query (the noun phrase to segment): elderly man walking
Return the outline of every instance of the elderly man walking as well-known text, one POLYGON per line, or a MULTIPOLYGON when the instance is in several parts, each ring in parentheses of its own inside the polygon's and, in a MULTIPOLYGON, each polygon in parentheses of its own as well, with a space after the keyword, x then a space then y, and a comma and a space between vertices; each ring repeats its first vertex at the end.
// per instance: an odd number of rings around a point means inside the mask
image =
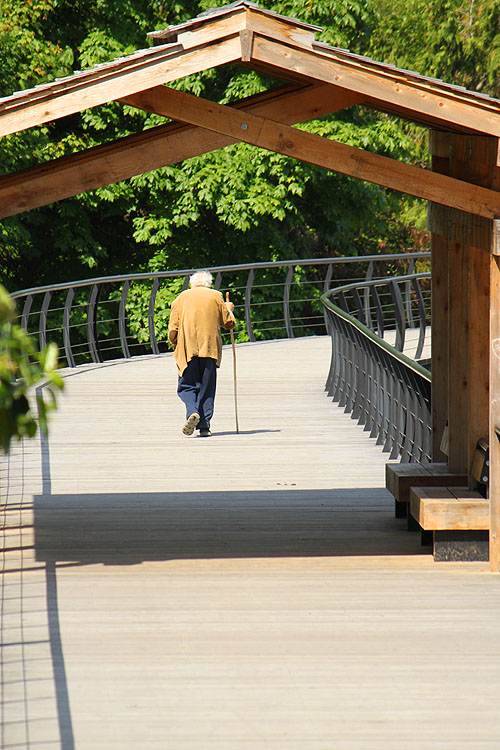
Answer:
POLYGON ((175 347, 174 354, 179 375, 177 392, 186 407, 186 421, 181 431, 186 435, 191 435, 197 427, 202 438, 210 436, 210 423, 213 415, 216 386, 217 369, 220 365, 222 352, 221 326, 231 330, 235 324, 233 303, 224 301, 221 293, 211 288, 212 276, 208 271, 198 271, 190 277, 190 289, 184 291, 172 302, 168 333, 170 342, 175 347))

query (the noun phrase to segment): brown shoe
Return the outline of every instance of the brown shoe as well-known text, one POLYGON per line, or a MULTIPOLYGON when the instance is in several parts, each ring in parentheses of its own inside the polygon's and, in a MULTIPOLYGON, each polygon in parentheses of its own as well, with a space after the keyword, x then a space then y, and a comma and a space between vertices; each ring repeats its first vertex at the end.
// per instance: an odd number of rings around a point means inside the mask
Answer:
POLYGON ((198 413, 194 413, 189 416, 182 429, 183 434, 188 435, 192 435, 196 427, 200 420, 200 416, 198 413))

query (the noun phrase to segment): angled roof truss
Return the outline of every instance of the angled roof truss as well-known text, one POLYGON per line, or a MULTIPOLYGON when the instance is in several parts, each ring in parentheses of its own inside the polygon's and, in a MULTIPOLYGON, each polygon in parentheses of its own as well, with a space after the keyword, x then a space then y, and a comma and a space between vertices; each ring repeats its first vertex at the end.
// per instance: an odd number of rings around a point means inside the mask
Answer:
POLYGON ((319 28, 262 9, 246 0, 239 1, 203 14, 183 24, 151 33, 156 46, 82 72, 0 99, 0 135, 12 133, 115 100, 172 118, 175 122, 0 178, 0 216, 7 216, 197 155, 240 140, 487 218, 500 217, 500 193, 341 144, 290 126, 359 103, 436 129, 500 138, 500 101, 323 44, 314 38, 319 28), (290 84, 227 107, 168 88, 168 83, 205 69, 235 63, 264 72, 290 84))

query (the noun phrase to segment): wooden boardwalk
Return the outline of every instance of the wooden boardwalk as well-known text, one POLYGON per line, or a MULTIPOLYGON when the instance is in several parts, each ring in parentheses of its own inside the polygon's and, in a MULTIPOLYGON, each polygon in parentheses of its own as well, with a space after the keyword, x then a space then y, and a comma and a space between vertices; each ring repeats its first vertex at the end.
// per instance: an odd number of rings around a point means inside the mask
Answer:
POLYGON ((225 350, 211 439, 182 436, 183 408, 175 394, 175 369, 171 354, 66 370, 66 391, 53 422, 49 445, 32 442, 17 447, 1 468, 3 502, 1 630, 1 748, 59 748, 63 750, 232 750, 496 749, 500 746, 500 580, 483 564, 435 564, 417 535, 406 532, 404 522, 394 519, 392 499, 383 487, 386 454, 323 393, 329 361, 329 339, 316 338, 238 346, 240 435, 234 433, 231 351, 225 350))

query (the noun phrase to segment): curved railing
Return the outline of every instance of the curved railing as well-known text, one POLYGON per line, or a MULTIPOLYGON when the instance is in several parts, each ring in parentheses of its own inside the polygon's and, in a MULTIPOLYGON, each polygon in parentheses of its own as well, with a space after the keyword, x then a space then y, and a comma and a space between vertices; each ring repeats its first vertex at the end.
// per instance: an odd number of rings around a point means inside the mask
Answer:
POLYGON ((332 359, 326 385, 327 393, 369 432, 392 458, 401 457, 402 461, 431 461, 431 372, 413 359, 403 353, 407 329, 414 330, 413 323, 419 322, 415 354, 420 357, 424 349, 427 326, 430 321, 430 297, 427 293, 430 274, 413 274, 396 278, 346 285, 331 290, 322 296, 328 329, 332 339, 332 359), (389 331, 395 332, 394 347, 374 331, 383 335, 389 331))
MULTIPOLYGON (((167 338, 168 315, 172 300, 188 285, 189 277, 196 269, 102 277, 21 290, 12 295, 17 302, 22 326, 32 334, 38 335, 41 348, 49 339, 58 343, 62 356, 62 364, 73 366, 91 361, 98 362, 141 354, 160 353, 168 349, 167 338)), ((336 283, 381 277, 412 271, 416 261, 429 259, 429 253, 417 252, 407 254, 296 260, 212 267, 215 288, 230 292, 238 321, 237 337, 240 342, 326 333, 325 316, 320 299, 335 277, 336 283)))
POLYGON ((426 337, 431 321, 431 301, 430 272, 422 272, 395 277, 348 284, 331 290, 327 294, 327 298, 340 309, 351 315, 381 338, 387 341, 399 351, 409 354, 412 359, 420 360, 424 352, 426 337))

